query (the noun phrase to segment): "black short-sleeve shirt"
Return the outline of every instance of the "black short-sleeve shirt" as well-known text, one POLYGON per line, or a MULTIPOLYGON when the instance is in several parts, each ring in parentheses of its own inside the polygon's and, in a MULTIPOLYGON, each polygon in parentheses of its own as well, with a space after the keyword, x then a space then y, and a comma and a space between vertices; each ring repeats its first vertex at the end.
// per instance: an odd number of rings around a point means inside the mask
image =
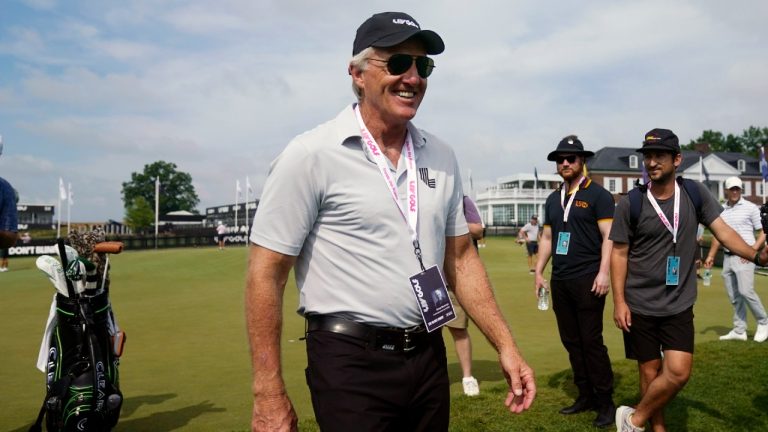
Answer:
POLYGON ((544 225, 550 227, 552 235, 552 280, 565 280, 599 272, 601 257, 602 237, 598 225, 598 221, 605 220, 612 220, 615 206, 612 195, 600 185, 588 178, 577 191, 569 213, 568 222, 564 223, 564 208, 571 196, 566 194, 565 204, 561 204, 561 194, 559 189, 550 194, 545 204, 545 218, 544 225), (557 243, 560 232, 570 232, 569 246, 567 255, 556 255, 557 243))

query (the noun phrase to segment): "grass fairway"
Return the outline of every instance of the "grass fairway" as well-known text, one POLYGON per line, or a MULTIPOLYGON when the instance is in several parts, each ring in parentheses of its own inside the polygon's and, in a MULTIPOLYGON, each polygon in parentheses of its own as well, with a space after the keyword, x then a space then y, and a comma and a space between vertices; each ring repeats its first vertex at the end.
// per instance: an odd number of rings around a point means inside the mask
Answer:
MULTIPOLYGON (((117 431, 242 431, 248 428, 251 407, 250 368, 243 314, 243 291, 247 253, 245 247, 231 247, 223 251, 211 248, 126 252, 114 258, 112 301, 120 326, 128 333, 121 369, 121 388, 126 398, 117 431)), ((532 411, 516 418, 502 412, 503 388, 495 353, 473 327, 474 375, 480 380, 481 396, 469 400, 461 394, 460 372, 447 335, 453 402, 451 430, 594 430, 590 425, 593 413, 566 418, 555 413, 574 396, 566 354, 560 344, 552 311, 538 312, 523 249, 510 238, 489 238, 487 248, 481 250, 498 297, 526 359, 536 370, 539 396, 532 411)), ((697 353, 692 381, 674 403, 669 416, 670 430, 760 430, 768 428, 768 362, 768 344, 711 342, 730 329, 732 311, 723 290, 718 270, 710 287, 700 287, 696 313, 697 353), (714 428, 705 429, 698 417, 702 416, 714 428), (749 382, 727 382, 731 379, 749 382)), ((11 259, 11 272, 0 274, 4 311, 0 316, 3 349, 0 365, 0 431, 25 431, 36 416, 44 395, 44 375, 34 367, 54 288, 35 267, 33 258, 11 259)), ((283 344, 285 380, 305 431, 315 429, 303 372, 306 362, 302 340, 304 321, 294 313, 298 297, 292 277, 285 296, 283 344)), ((635 402, 637 383, 635 364, 624 359, 620 332, 612 326, 612 302, 607 300, 605 337, 617 374, 617 402, 635 402)), ((768 302, 768 282, 758 275, 755 282, 763 301, 768 302)), ((755 325, 750 314, 750 336, 755 325)))

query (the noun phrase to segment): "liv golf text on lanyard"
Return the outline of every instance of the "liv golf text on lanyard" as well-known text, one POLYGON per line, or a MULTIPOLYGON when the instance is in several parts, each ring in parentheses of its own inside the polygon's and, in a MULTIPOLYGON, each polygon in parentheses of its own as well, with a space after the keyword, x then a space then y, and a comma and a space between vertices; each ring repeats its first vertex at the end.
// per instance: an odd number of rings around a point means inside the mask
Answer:
POLYGON ((571 195, 566 206, 565 201, 565 196, 566 192, 565 190, 569 185, 565 181, 561 187, 561 198, 560 202, 564 212, 563 220, 564 224, 564 231, 559 232, 555 252, 558 255, 567 255, 570 241, 570 232, 566 231, 569 214, 576 195, 580 187, 585 180, 585 176, 581 176, 577 184, 576 188, 571 195))
POLYGON ((388 162, 379 146, 365 125, 357 104, 354 109, 359 123, 363 140, 372 155, 381 175, 386 183, 393 199, 408 226, 410 231, 415 254, 423 271, 410 277, 409 282, 412 288, 426 328, 430 332, 440 327, 455 318, 455 313, 448 295, 445 281, 437 265, 424 269, 418 238, 418 189, 414 148, 411 137, 410 132, 406 133, 403 149, 406 161, 407 175, 407 209, 403 209, 398 194, 397 182, 390 171, 388 162))
POLYGON ((675 286, 679 284, 680 257, 675 255, 676 249, 676 242, 679 225, 680 211, 680 189, 676 180, 674 184, 673 223, 670 223, 666 216, 661 209, 651 192, 652 183, 649 183, 647 195, 649 200, 661 221, 672 235, 673 239, 673 254, 667 257, 666 276, 666 285, 675 286))

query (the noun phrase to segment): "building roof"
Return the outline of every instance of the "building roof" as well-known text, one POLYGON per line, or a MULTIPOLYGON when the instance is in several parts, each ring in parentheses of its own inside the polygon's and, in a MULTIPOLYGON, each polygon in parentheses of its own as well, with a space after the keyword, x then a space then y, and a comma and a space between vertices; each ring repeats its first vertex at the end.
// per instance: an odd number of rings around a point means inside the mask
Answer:
MULTIPOLYGON (((594 156, 588 160, 587 165, 591 171, 625 172, 629 173, 641 173, 642 169, 642 155, 634 150, 636 148, 618 147, 604 147, 596 152, 594 156), (629 161, 632 154, 638 157, 638 168, 630 168, 629 161)), ((695 151, 685 150, 682 153, 683 159, 681 165, 677 171, 681 172, 699 163, 699 158, 702 156, 706 159, 714 156, 738 171, 738 160, 745 160, 745 171, 740 175, 749 176, 760 176, 758 159, 752 156, 741 153, 733 152, 714 152, 703 154, 695 151)))

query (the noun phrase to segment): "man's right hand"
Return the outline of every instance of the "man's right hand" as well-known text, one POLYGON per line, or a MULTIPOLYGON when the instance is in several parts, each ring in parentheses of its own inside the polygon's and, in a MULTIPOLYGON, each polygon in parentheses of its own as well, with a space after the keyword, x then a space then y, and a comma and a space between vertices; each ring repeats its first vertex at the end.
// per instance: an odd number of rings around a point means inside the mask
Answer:
POLYGON ((298 432, 298 418, 290 400, 285 392, 280 394, 263 396, 255 396, 254 399, 251 428, 252 432, 270 432, 274 431, 287 432, 298 432))
POLYGON ((544 279, 542 274, 538 272, 537 271, 535 275, 534 290, 534 294, 537 298, 538 296, 538 292, 539 288, 543 287, 547 287, 547 281, 544 279))

